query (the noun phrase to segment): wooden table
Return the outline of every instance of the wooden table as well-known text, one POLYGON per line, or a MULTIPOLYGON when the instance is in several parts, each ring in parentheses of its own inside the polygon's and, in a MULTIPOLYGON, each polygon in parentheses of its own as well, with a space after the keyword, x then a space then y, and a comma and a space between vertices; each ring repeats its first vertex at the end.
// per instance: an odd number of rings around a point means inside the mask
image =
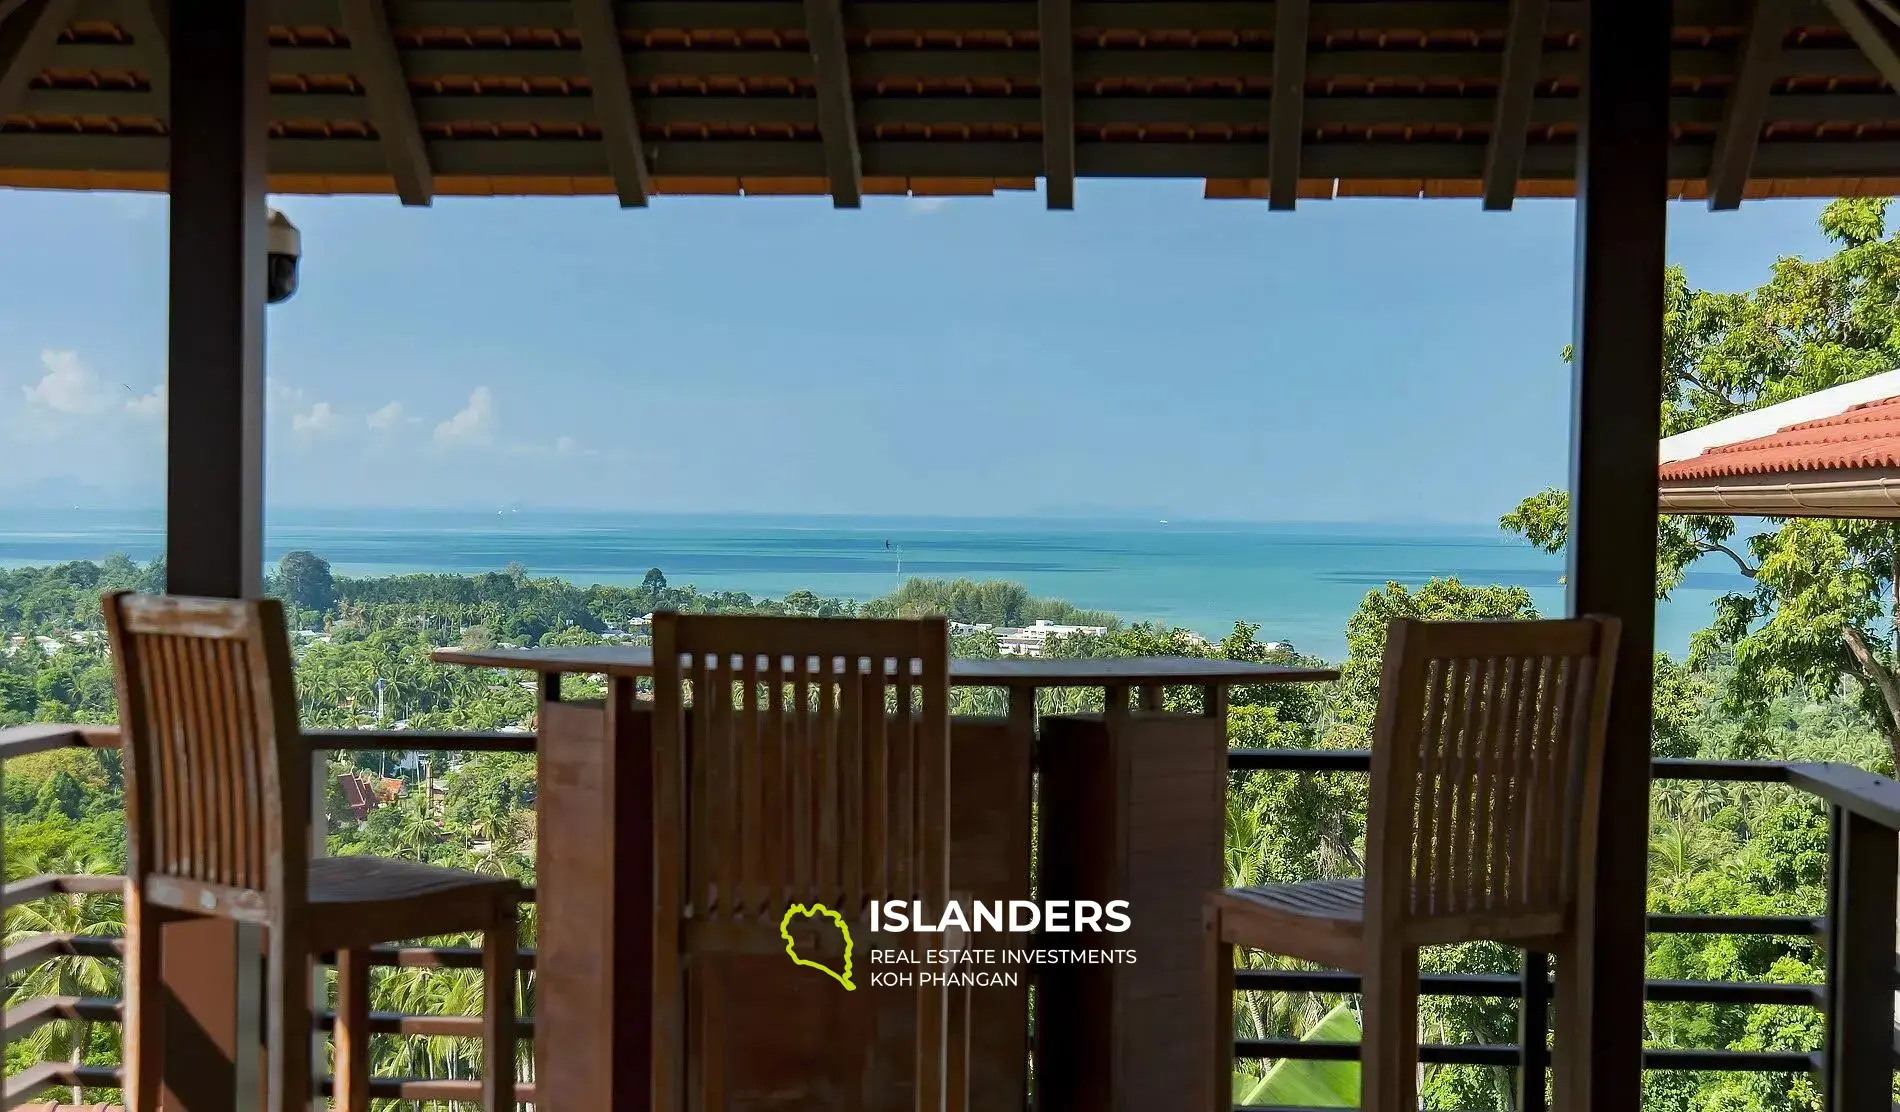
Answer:
MULTIPOLYGON (((1332 681, 1337 671, 1191 658, 954 660, 952 685, 1005 689, 1009 697, 1005 719, 957 717, 952 724, 951 887, 979 901, 1031 898, 1031 815, 1039 815, 1040 862, 1033 889, 1038 899, 1130 900, 1127 933, 1068 936, 1077 948, 1134 949, 1135 965, 1044 965, 1037 968, 1039 1039, 1029 1047, 1028 986, 973 990, 970 1107, 978 1112, 1028 1107, 1026 1058, 1035 1054, 1039 1108, 1142 1110, 1169 1107, 1208 1083, 1207 1054, 1198 1041, 1215 1004, 1199 972, 1201 896, 1222 885, 1226 772, 1226 692, 1230 685, 1332 681), (1037 737, 1036 691, 1085 686, 1105 691, 1105 714, 1048 717, 1037 737), (1197 716, 1161 713, 1161 692, 1166 686, 1202 686, 1205 711, 1197 716), (1037 766, 1041 773, 1040 811, 1032 806, 1037 766)), ((648 1053, 652 892, 651 772, 644 755, 651 724, 634 684, 653 673, 650 649, 622 646, 578 646, 540 649, 435 652, 437 662, 530 671, 539 675, 536 1084, 540 1108, 650 1109, 648 1053), (560 676, 603 674, 609 694, 602 702, 561 702, 560 676)), ((905 1092, 872 1095, 867 1109, 909 1109, 905 1092)), ((900 1042, 905 1033, 880 1020, 875 1029, 900 1042)), ((1029 940, 996 938, 973 943, 1000 948, 1029 940)))

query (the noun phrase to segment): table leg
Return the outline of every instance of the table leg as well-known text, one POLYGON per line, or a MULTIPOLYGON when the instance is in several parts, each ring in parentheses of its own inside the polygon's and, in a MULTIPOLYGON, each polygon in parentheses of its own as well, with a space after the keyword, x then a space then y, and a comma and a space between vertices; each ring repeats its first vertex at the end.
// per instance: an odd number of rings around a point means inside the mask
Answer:
POLYGON ((1044 936, 1044 948, 1134 950, 1135 964, 1045 965, 1038 981, 1038 1095, 1042 1112, 1076 1109, 1136 1112, 1183 1105, 1183 1095, 1205 1091, 1204 1029, 1213 1015, 1212 987, 1201 968, 1201 909, 1206 893, 1220 887, 1225 830, 1226 744, 1224 717, 1128 713, 1112 694, 1108 713, 1101 716, 1058 716, 1044 719, 1039 737, 1040 900, 1127 900, 1128 931, 1044 936))
POLYGON ((545 690, 538 723, 537 798, 537 1007, 535 1031, 536 1091, 540 1108, 650 1109, 653 928, 651 715, 634 702, 634 681, 614 678, 606 702, 567 703, 547 700, 559 690, 545 690))
MULTIPOLYGON (((1005 901, 1031 898, 1030 853, 1034 692, 1013 696, 1010 720, 954 719, 951 728, 952 780, 950 846, 950 890, 974 901, 1005 901)), ((1027 1098, 1026 1062, 1029 1049, 1029 978, 1016 987, 988 986, 968 990, 966 1017, 969 1027, 968 1093, 971 1112, 1025 1109, 1027 1098)), ((1018 949, 1033 944, 1030 936, 1004 933, 973 936, 971 948, 1018 949)), ((1000 967, 984 966, 978 971, 994 971, 1000 967)))

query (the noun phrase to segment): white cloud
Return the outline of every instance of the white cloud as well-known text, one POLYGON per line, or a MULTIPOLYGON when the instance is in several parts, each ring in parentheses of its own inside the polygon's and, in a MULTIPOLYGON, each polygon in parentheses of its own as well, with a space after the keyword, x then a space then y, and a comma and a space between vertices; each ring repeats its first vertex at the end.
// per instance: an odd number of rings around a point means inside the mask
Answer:
POLYGON ((292 414, 292 432, 299 440, 307 443, 333 435, 341 429, 342 417, 329 402, 319 401, 303 412, 292 414))
POLYGON ((366 420, 368 426, 371 430, 381 432, 390 432, 403 422, 403 408, 400 402, 393 401, 369 414, 366 420))
POLYGON ((167 413, 167 382, 162 382, 149 393, 132 397, 124 403, 128 414, 137 420, 143 421, 162 420, 167 413))
POLYGON ((39 354, 44 373, 34 382, 21 389, 29 406, 44 416, 102 419, 116 410, 136 420, 145 421, 163 418, 166 405, 166 384, 162 381, 148 393, 139 394, 130 385, 119 383, 117 390, 111 381, 100 376, 75 351, 46 349, 39 354))
POLYGON ((927 214, 940 210, 947 202, 947 198, 939 196, 924 196, 908 198, 908 207, 914 212, 927 214))
POLYGON ((574 454, 578 448, 578 444, 571 436, 562 436, 555 439, 554 450, 557 455, 565 456, 574 454))
POLYGON ((101 413, 110 407, 112 399, 102 381, 80 358, 77 352, 50 350, 41 351, 40 357, 45 373, 36 383, 22 388, 29 404, 62 415, 87 416, 101 413))
POLYGON ((448 419, 438 424, 434 431, 435 442, 441 447, 472 446, 486 445, 492 441, 497 419, 491 391, 487 386, 478 386, 473 390, 465 407, 448 419))

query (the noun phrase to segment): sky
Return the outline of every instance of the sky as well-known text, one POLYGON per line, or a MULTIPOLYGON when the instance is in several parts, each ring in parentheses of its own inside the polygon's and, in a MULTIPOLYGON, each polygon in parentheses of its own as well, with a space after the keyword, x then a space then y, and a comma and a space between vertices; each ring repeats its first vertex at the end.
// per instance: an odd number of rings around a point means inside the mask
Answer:
MULTIPOLYGON (((657 198, 648 210, 621 210, 611 198, 447 199, 409 210, 390 198, 275 198, 303 235, 301 291, 268 312, 267 502, 274 508, 545 508, 651 512, 1015 516, 1100 515, 1229 521, 1492 522, 1524 495, 1563 481, 1566 472, 1574 209, 1569 201, 1521 201, 1512 213, 1485 213, 1475 200, 1336 200, 1270 213, 1262 202, 1202 200, 1198 182, 1080 182, 1075 212, 1049 213, 1036 193, 950 199, 867 198, 861 211, 835 211, 824 198, 657 198)), ((0 470, 0 505, 157 505, 162 498, 167 226, 163 196, 0 191, 0 435, 12 448, 0 470)), ((1761 283, 1778 255, 1824 255, 1816 202, 1752 201, 1735 214, 1684 203, 1670 209, 1670 255, 1700 287, 1738 290, 1761 283)))

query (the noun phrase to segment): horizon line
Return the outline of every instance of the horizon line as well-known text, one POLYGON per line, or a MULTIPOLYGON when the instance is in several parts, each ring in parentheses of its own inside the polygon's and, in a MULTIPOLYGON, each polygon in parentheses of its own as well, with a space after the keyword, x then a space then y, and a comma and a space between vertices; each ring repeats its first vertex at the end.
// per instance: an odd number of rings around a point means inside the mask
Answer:
MULTIPOLYGON (((401 505, 351 506, 312 504, 291 504, 265 508, 266 524, 273 513, 447 513, 501 516, 509 512, 597 517, 683 519, 749 518, 774 519, 977 522, 1099 522, 1103 523, 1196 526, 1414 526, 1480 529, 1502 531, 1497 518, 1466 520, 1439 518, 1278 518, 1162 517, 1157 512, 1136 510, 1023 512, 988 514, 962 513, 883 513, 848 511, 720 510, 656 510, 553 506, 505 506, 495 509, 470 505, 401 505)), ((0 513, 83 513, 106 512, 163 515, 164 505, 96 505, 63 507, 25 506, 0 509, 0 513)))

